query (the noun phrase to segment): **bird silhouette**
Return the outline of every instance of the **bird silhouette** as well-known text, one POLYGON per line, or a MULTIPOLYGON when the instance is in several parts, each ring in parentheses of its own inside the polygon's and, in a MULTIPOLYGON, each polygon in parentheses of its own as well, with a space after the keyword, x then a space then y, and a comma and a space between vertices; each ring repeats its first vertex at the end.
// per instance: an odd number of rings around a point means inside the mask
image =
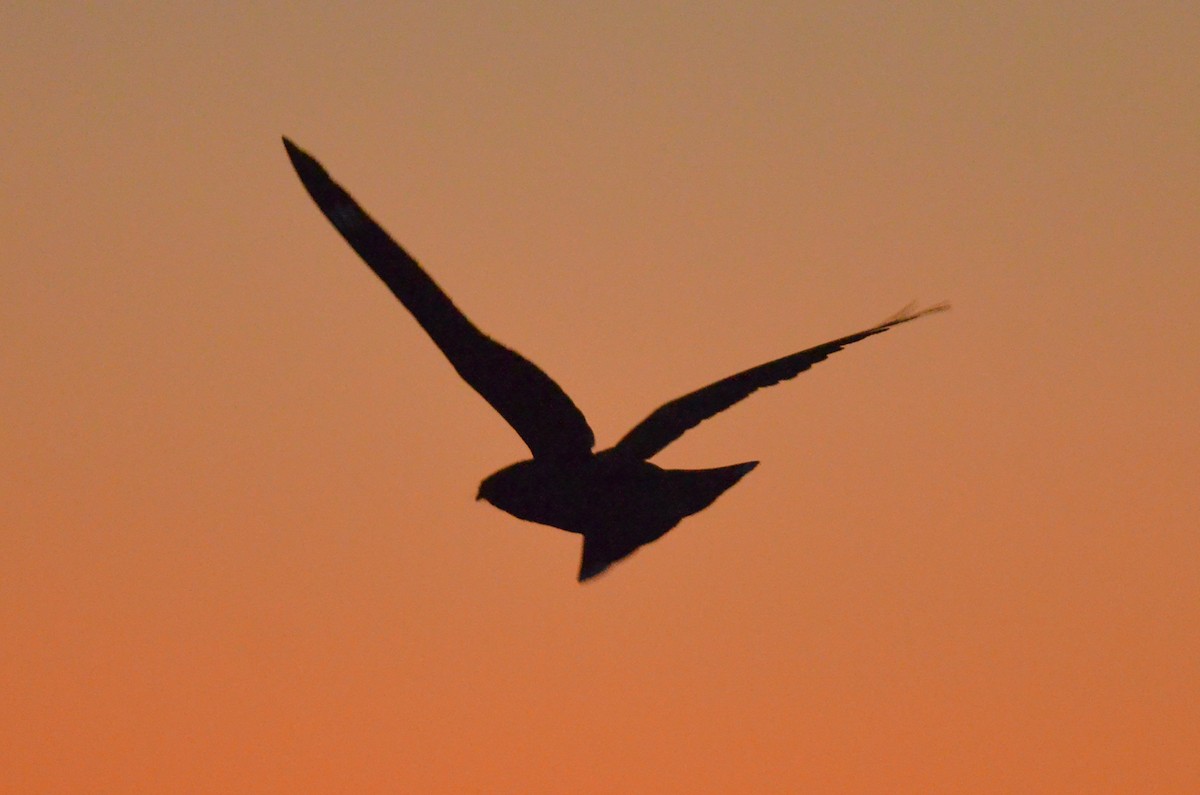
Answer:
POLYGON ((666 470, 648 460, 696 425, 737 403, 755 391, 792 378, 846 346, 950 306, 944 302, 919 310, 912 304, 878 325, 739 372, 660 406, 609 449, 593 453, 595 437, 582 412, 555 381, 532 362, 481 332, 453 303, 419 264, 357 204, 317 161, 284 136, 285 149, 303 185, 324 215, 421 325, 461 377, 502 416, 528 446, 533 458, 507 466, 482 480, 477 497, 521 519, 580 534, 584 538, 578 581, 588 580, 676 526, 684 518, 706 508, 756 466, 757 460, 703 470, 666 470))

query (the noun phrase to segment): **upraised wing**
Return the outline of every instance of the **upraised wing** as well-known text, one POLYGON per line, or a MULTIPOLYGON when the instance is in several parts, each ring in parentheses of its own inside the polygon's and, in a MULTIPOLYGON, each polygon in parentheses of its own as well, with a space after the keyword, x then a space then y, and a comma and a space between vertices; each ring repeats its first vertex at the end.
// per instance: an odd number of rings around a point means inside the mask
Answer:
POLYGON ((612 449, 613 453, 643 460, 652 457, 693 427, 742 400, 758 389, 771 386, 794 377, 849 345, 899 325, 929 314, 950 309, 949 303, 940 303, 916 312, 911 304, 879 325, 839 339, 753 367, 669 402, 656 410, 626 434, 612 449))
POLYGON ((476 328, 410 255, 385 232, 315 160, 285 137, 284 146, 301 181, 324 215, 418 321, 460 375, 515 429, 536 458, 572 458, 589 455, 595 437, 585 418, 566 393, 545 372, 519 354, 493 340, 476 328))

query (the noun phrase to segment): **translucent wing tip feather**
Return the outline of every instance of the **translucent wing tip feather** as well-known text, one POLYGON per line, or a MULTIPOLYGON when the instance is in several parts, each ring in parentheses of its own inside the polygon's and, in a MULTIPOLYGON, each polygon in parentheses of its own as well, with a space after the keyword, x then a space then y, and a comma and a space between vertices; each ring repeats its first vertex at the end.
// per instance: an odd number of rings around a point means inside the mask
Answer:
POLYGON ((922 309, 917 309, 917 302, 913 301, 904 307, 898 312, 880 323, 878 327, 888 327, 914 320, 923 316, 950 310, 952 305, 947 301, 942 301, 922 309))

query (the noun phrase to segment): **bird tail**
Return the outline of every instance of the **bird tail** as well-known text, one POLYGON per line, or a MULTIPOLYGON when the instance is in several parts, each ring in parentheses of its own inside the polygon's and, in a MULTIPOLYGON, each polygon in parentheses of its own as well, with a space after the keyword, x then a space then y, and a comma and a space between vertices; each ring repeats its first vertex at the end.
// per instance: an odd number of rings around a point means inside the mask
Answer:
POLYGON ((605 571, 609 566, 633 553, 639 547, 660 537, 686 517, 707 508, 722 494, 757 466, 759 462, 753 461, 716 468, 699 470, 667 470, 663 489, 657 496, 654 515, 645 517, 645 525, 637 527, 606 528, 599 532, 585 532, 578 580, 583 582, 605 571))
POLYGON ((722 467, 699 470, 668 470, 667 474, 670 478, 665 498, 669 508, 676 517, 675 522, 709 507, 721 494, 730 488, 759 464, 758 460, 722 467))

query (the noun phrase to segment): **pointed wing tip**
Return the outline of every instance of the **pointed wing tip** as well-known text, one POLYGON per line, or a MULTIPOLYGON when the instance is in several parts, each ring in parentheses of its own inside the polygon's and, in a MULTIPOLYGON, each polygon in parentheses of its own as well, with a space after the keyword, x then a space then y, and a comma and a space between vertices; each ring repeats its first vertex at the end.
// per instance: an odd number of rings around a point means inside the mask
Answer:
POLYGON ((289 138, 284 134, 281 138, 286 151, 290 159, 294 161, 299 157, 305 156, 305 153, 289 138))
POLYGON ((286 136, 281 137, 287 154, 295 170, 306 185, 316 184, 322 178, 329 180, 327 172, 315 159, 286 136))
POLYGON ((923 309, 917 310, 918 302, 914 301, 908 304, 898 312, 879 324, 879 329, 911 321, 927 315, 950 310, 952 306, 949 301, 941 301, 923 309))
POLYGON ((283 140, 283 149, 288 151, 288 160, 292 161, 292 167, 302 175, 306 172, 311 172, 320 167, 310 154, 293 143, 291 139, 286 136, 282 136, 283 140))
POLYGON ((305 189, 334 226, 344 235, 366 223, 365 214, 353 200, 332 178, 323 166, 313 157, 286 136, 281 137, 291 164, 305 189))
POLYGON ((948 311, 952 308, 952 304, 947 300, 943 300, 932 305, 923 310, 918 314, 922 315, 935 313, 939 312, 948 311))

